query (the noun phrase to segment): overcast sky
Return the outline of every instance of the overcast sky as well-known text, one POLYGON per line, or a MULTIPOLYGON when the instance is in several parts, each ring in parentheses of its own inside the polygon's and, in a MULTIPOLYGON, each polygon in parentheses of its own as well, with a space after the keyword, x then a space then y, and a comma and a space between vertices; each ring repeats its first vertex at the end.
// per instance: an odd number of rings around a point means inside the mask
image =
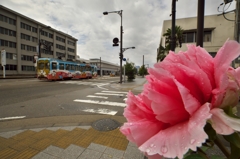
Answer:
MULTIPOLYGON (((149 64, 151 68, 156 61, 157 49, 159 45, 163 21, 170 19, 172 0, 1 0, 0 4, 19 13, 24 15, 49 26, 55 29, 66 33, 78 39, 77 46, 77 53, 82 58, 88 59, 91 58, 101 58, 103 60, 118 64, 120 63, 119 58, 120 47, 112 47, 112 42, 113 38, 117 37, 120 39, 120 24, 121 19, 119 15, 115 13, 103 15, 103 11, 114 11, 123 10, 122 21, 123 19, 123 48, 135 46, 137 48, 124 51, 124 57, 127 58, 137 66, 141 66, 143 61, 143 54, 144 56, 144 63, 149 64)), ((197 16, 197 6, 198 0, 179 0, 176 4, 176 18, 192 17, 197 16)), ((218 14, 217 8, 224 0, 205 0, 205 15, 218 14)), ((235 9, 235 0, 230 6, 228 10, 235 9)))

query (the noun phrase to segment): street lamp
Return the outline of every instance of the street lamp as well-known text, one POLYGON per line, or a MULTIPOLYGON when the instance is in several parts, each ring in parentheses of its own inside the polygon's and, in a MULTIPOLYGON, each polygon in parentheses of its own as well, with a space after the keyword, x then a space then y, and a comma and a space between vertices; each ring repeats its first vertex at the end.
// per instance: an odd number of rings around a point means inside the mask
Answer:
POLYGON ((120 15, 121 19, 120 34, 120 84, 122 84, 122 65, 123 53, 122 44, 123 40, 122 36, 123 32, 122 21, 122 10, 118 11, 114 11, 108 12, 103 12, 103 15, 108 15, 108 13, 116 13, 120 15))
POLYGON ((135 49, 135 47, 129 47, 127 48, 122 48, 122 54, 125 50, 130 49, 135 49))
MULTIPOLYGON (((39 28, 39 39, 38 37, 39 41, 39 45, 38 43, 39 50, 38 48, 39 54, 39 58, 41 58, 41 44, 42 44, 40 39, 40 35, 43 29, 44 28, 39 28)), ((50 29, 52 27, 48 26, 46 27, 44 27, 50 29)))

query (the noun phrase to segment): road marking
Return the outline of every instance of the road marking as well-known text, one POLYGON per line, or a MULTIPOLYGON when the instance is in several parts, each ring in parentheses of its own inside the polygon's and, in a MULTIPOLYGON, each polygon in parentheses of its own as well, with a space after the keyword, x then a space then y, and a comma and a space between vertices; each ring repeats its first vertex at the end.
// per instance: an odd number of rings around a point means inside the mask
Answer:
POLYGON ((101 87, 109 84, 110 83, 106 83, 106 84, 97 85, 98 88, 108 90, 107 88, 103 88, 101 87))
POLYGON ((101 96, 97 96, 89 95, 86 97, 95 98, 99 98, 108 99, 108 97, 101 96))
POLYGON ((101 92, 112 93, 126 93, 127 94, 129 92, 125 92, 113 91, 103 91, 101 92))
POLYGON ((25 118, 27 116, 17 116, 13 117, 10 117, 0 118, 0 121, 3 120, 18 119, 25 118))
POLYGON ((117 106, 122 107, 126 107, 126 104, 125 103, 113 102, 105 101, 101 101, 87 100, 76 99, 73 101, 77 102, 86 103, 97 104, 104 105, 117 106))
POLYGON ((103 114, 110 115, 114 115, 118 112, 117 111, 113 111, 108 109, 103 109, 99 108, 98 110, 90 109, 86 109, 81 111, 93 113, 103 114))
POLYGON ((124 94, 118 94, 104 93, 94 93, 100 95, 104 95, 117 96, 127 96, 124 94))
POLYGON ((88 82, 74 81, 65 81, 61 82, 58 83, 61 83, 66 84, 70 84, 85 85, 90 85, 95 86, 95 85, 99 88, 101 89, 108 90, 107 88, 102 88, 102 86, 109 85, 109 83, 100 83, 88 82))

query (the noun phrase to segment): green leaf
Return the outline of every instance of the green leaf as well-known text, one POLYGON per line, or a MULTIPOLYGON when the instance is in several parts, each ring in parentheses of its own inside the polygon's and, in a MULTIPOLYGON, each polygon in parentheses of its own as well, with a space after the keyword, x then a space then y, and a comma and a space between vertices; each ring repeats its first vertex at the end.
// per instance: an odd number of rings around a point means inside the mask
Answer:
POLYGON ((226 158, 218 155, 214 155, 209 158, 211 159, 224 159, 226 158))
POLYGON ((207 159, 198 154, 192 154, 190 155, 189 155, 185 158, 183 159, 207 159))
POLYGON ((238 134, 239 133, 234 132, 236 133, 234 133, 230 135, 223 135, 224 139, 228 141, 230 143, 234 145, 238 148, 239 148, 240 151, 240 138, 238 134))
POLYGON ((240 148, 236 147, 235 145, 231 143, 230 145, 231 147, 231 154, 229 158, 230 159, 239 159, 240 158, 240 154, 239 151, 240 153, 240 148))

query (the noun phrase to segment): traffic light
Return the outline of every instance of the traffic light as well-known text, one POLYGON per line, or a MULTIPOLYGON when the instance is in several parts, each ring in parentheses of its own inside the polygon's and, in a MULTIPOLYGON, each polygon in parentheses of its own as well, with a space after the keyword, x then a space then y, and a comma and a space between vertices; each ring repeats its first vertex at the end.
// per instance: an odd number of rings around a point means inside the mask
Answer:
POLYGON ((114 38, 113 41, 114 45, 113 43, 113 46, 119 46, 118 41, 119 43, 119 39, 118 38, 114 38))
POLYGON ((123 57, 123 54, 121 53, 119 53, 119 57, 122 61, 123 57))

